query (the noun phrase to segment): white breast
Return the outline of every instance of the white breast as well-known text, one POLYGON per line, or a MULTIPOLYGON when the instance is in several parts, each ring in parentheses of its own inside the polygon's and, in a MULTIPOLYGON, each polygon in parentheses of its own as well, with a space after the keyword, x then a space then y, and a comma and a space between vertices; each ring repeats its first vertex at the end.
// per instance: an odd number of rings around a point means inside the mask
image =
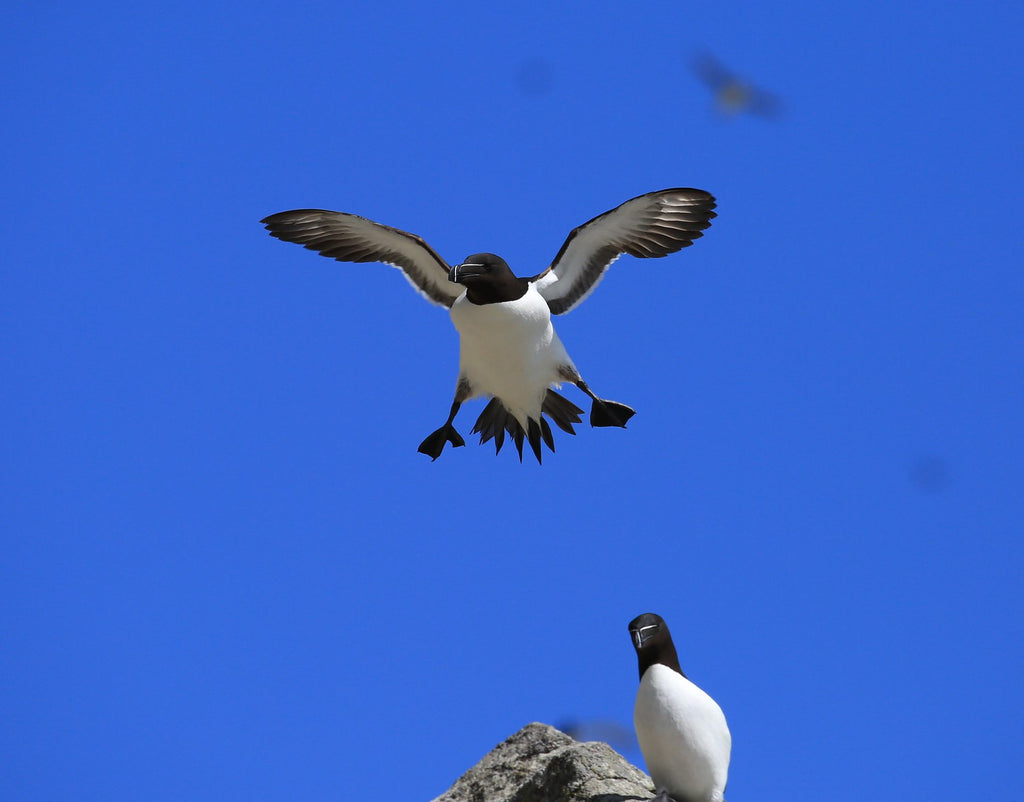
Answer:
POLYGON ((490 395, 497 397, 525 428, 529 418, 539 418, 541 405, 548 386, 560 384, 559 368, 573 365, 552 325, 547 304, 532 285, 523 297, 511 302, 477 305, 468 301, 464 294, 451 307, 452 320, 460 335, 460 375, 469 381, 473 396, 490 395))
POLYGON ((731 748, 731 736, 722 710, 712 698, 682 675, 663 665, 657 664, 645 670, 637 695, 634 712, 634 721, 638 739, 647 767, 657 789, 666 791, 678 802, 721 802, 726 784, 731 748))

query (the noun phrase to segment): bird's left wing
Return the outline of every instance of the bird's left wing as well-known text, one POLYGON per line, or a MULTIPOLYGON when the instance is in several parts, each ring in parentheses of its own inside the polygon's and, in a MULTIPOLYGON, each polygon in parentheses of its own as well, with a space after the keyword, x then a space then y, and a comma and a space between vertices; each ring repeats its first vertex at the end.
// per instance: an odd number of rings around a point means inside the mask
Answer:
POLYGON ((530 279, 547 301, 552 314, 562 314, 571 310, 587 297, 603 276, 609 265, 624 253, 640 258, 663 257, 691 244, 702 235, 714 216, 715 198, 704 190, 685 188, 673 188, 649 193, 636 197, 574 229, 569 235, 552 263, 546 270, 530 279))
POLYGON ((448 280, 449 265, 419 236, 351 214, 325 210, 303 209, 277 213, 260 220, 270 234, 278 239, 299 244, 324 256, 347 262, 380 262, 399 268, 415 289, 432 302, 449 308, 466 288, 448 280))

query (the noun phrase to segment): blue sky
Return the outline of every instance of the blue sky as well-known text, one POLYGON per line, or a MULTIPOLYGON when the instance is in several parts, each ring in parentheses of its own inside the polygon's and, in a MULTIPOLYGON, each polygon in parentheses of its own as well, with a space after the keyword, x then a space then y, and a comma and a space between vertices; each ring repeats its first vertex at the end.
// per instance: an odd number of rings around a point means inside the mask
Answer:
MULTIPOLYGON (((429 801, 504 737, 531 721, 630 720, 637 671, 625 624, 640 612, 659 612, 671 625, 685 670, 722 703, 734 735, 729 800, 1007 797, 1017 790, 1024 749, 1021 531, 1024 520, 1023 60, 1020 3, 633 5, 619 3, 253 4, 29 4, 7 12, 2 36, 3 410, 0 706, 4 711, 0 797, 12 800, 343 799, 370 796, 429 801), (619 260, 587 303, 555 323, 593 389, 638 409, 627 431, 581 428, 539 466, 473 443, 432 463, 414 449, 446 417, 457 371, 457 337, 444 311, 423 302, 391 268, 336 263, 267 237, 258 219, 285 208, 318 207, 354 212, 419 234, 452 263, 475 251, 499 252, 523 276, 545 267, 572 227, 644 191, 694 185, 718 196, 719 218, 695 247, 661 261, 619 260), (780 119, 722 118, 686 61, 703 48, 784 100, 780 119)), ((467 437, 480 401, 457 420, 467 437)))

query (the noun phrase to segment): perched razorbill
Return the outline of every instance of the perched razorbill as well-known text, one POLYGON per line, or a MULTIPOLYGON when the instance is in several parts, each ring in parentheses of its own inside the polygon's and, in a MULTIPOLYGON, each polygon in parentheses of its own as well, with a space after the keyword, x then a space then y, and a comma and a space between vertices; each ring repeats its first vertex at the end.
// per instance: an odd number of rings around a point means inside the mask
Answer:
POLYGON ((724 714, 717 703, 683 674, 669 630, 662 617, 648 612, 630 621, 629 630, 637 653, 640 682, 634 709, 634 723, 642 754, 658 793, 657 799, 671 798, 677 802, 722 802, 727 779, 731 748, 731 737, 724 714))
POLYGON ((715 198, 699 189, 677 188, 642 194, 572 230, 548 268, 529 278, 517 278, 502 258, 488 253, 475 254, 452 268, 420 237, 355 215, 333 211, 304 209, 272 214, 261 221, 273 237, 299 244, 342 262, 382 262, 400 268, 413 286, 431 302, 447 307, 460 337, 460 367, 454 400, 447 421, 421 443, 418 450, 436 460, 447 442, 459 447, 465 443, 452 424, 463 401, 480 396, 492 397, 473 427, 483 443, 493 438, 499 452, 507 432, 516 445, 521 461, 524 436, 540 462, 542 440, 554 452, 553 436, 544 414, 570 435, 583 410, 553 390, 564 381, 573 383, 592 399, 591 426, 624 426, 635 411, 626 405, 599 398, 583 380, 551 324, 551 315, 569 312, 590 294, 612 262, 624 253, 641 258, 662 257, 693 244, 714 217, 715 198))

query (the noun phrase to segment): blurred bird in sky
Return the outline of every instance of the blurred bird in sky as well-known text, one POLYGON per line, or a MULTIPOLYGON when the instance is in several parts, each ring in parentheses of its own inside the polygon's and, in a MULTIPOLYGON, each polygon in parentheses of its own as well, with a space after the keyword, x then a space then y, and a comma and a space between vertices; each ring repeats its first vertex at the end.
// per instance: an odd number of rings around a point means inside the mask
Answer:
POLYGON ((766 118, 775 118, 781 115, 781 102, 777 96, 760 88, 729 70, 722 62, 709 52, 703 51, 694 55, 690 61, 692 71, 714 94, 717 110, 725 116, 732 117, 745 112, 766 118))
POLYGON ((611 719, 566 719, 556 724, 556 728, 578 741, 603 741, 620 753, 626 754, 638 752, 639 746, 632 728, 611 719))

